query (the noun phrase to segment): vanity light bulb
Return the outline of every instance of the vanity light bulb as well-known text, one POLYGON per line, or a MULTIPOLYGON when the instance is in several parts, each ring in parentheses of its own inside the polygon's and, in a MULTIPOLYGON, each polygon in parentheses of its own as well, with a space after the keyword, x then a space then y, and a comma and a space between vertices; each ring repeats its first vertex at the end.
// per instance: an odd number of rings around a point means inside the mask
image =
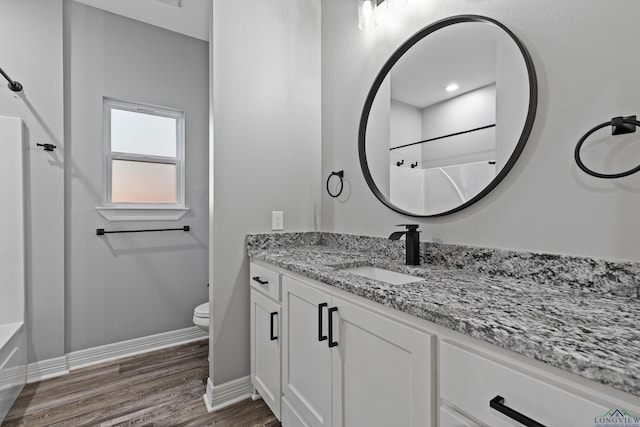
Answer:
POLYGON ((408 2, 408 0, 386 0, 388 9, 397 9, 406 6, 408 2))
POLYGON ((375 16, 376 0, 358 0, 358 5, 359 27, 362 30, 369 30, 375 28, 376 26, 375 16))
POLYGON ((456 84, 455 83, 451 83, 445 87, 445 90, 448 92, 453 92, 459 89, 459 86, 456 84))

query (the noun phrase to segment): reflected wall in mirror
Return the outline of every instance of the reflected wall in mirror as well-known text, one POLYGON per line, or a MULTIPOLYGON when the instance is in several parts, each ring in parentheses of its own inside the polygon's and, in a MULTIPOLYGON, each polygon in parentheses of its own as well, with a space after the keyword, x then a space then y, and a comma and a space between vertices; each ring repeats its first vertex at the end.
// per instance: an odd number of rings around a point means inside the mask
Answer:
POLYGON ((509 171, 521 153, 532 127, 537 104, 537 85, 534 67, 526 48, 505 26, 490 18, 472 15, 466 15, 443 19, 423 29, 402 45, 385 64, 372 85, 362 113, 358 141, 361 166, 367 183, 378 199, 395 211, 412 216, 440 216, 459 211, 476 202, 494 188, 509 171))

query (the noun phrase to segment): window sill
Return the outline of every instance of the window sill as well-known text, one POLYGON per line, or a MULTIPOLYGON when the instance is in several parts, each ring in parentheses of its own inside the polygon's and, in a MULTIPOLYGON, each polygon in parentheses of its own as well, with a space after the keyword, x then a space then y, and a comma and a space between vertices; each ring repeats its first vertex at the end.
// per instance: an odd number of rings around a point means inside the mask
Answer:
POLYGON ((169 221, 180 220, 189 210, 189 208, 163 207, 96 207, 97 212, 106 219, 113 222, 124 221, 169 221))

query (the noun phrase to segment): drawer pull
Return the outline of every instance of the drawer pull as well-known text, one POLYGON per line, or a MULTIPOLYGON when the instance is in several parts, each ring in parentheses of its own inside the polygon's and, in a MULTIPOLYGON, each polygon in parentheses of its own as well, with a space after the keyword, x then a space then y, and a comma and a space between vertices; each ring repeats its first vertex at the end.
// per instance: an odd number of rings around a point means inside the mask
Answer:
POLYGON ((273 341, 277 339, 279 338, 274 334, 274 319, 277 315, 279 313, 275 312, 271 312, 273 313, 270 313, 270 340, 273 341))
POLYGON ((256 277, 252 277, 252 281, 253 280, 261 285, 266 285, 270 282, 261 280, 259 276, 254 276, 256 277))
POLYGON ((333 307, 328 310, 328 317, 329 323, 328 321, 329 334, 328 341, 329 339, 328 347, 334 347, 338 346, 338 342, 334 341, 333 338, 333 313, 338 311, 338 307, 333 307))
POLYGON ((322 303, 318 305, 318 341, 322 341, 327 340, 327 336, 323 334, 323 308, 328 306, 328 303, 322 303))
POLYGON ((545 427, 544 425, 510 408, 504 404, 504 398, 499 395, 490 400, 490 407, 505 415, 514 420, 525 426, 530 427, 545 427))

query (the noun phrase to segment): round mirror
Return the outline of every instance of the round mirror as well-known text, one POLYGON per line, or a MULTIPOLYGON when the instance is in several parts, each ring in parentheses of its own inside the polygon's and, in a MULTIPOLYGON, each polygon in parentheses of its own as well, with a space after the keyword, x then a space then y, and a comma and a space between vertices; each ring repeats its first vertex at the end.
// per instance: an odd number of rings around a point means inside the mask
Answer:
POLYGON ((378 74, 368 94, 361 117, 359 132, 359 158, 366 182, 379 200, 392 209, 402 214, 419 217, 440 216, 456 212, 473 204, 490 192, 505 176, 519 157, 532 128, 537 104, 537 83, 533 63, 525 47, 508 28, 493 19, 474 15, 466 15, 444 19, 422 29, 397 49, 378 74))

